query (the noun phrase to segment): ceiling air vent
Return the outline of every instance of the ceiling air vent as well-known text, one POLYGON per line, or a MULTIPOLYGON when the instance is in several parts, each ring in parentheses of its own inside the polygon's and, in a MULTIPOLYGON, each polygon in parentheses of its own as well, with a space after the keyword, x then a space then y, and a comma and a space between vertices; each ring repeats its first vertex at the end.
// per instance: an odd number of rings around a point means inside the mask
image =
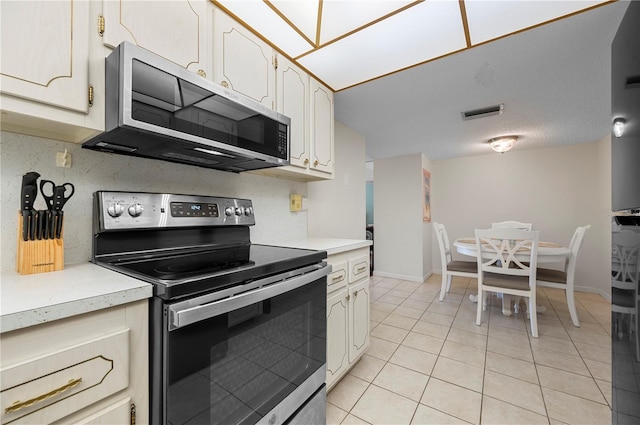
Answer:
POLYGON ((469 111, 461 112, 462 118, 464 120, 468 120, 487 117, 489 116, 498 115, 502 114, 504 109, 504 104, 499 104, 501 105, 492 106, 469 111))

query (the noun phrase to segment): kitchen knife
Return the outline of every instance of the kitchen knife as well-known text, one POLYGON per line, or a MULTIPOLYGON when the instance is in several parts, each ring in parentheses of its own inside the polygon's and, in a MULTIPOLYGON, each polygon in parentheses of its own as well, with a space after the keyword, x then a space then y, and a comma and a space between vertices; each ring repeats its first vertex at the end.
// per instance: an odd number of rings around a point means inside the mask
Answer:
POLYGON ((43 240, 47 238, 46 228, 47 214, 48 210, 37 210, 37 214, 36 239, 43 240))
POLYGON ((27 185, 22 187, 22 205, 23 227, 23 240, 27 241, 30 237, 31 233, 31 230, 34 225, 32 222, 33 202, 37 194, 37 189, 35 185, 27 185))
POLYGON ((40 176, 40 174, 36 172, 28 172, 22 177, 21 198, 21 208, 23 220, 22 236, 24 241, 29 240, 32 234, 33 234, 35 238, 35 233, 30 233, 33 226, 35 232, 35 223, 33 223, 35 214, 32 214, 34 202, 37 195, 37 180, 40 176))
POLYGON ((58 240, 61 236, 61 233, 63 224, 64 212, 61 210, 70 197, 74 194, 75 190, 74 185, 70 183, 66 183, 59 186, 55 186, 53 198, 54 238, 58 240), (71 190, 71 193, 65 197, 65 193, 68 186, 71 190))

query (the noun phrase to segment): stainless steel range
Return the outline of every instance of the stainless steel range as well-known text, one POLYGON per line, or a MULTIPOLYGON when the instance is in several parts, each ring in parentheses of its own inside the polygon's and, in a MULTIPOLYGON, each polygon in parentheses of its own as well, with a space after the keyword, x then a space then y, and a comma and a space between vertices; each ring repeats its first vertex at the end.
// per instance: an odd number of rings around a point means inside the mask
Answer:
POLYGON ((326 252, 251 244, 249 227, 256 224, 251 200, 204 196, 100 191, 94 194, 94 225, 93 260, 96 264, 154 284, 154 295, 150 302, 150 416, 153 424, 230 424, 325 423, 326 306, 326 277, 331 268, 325 263, 326 252))

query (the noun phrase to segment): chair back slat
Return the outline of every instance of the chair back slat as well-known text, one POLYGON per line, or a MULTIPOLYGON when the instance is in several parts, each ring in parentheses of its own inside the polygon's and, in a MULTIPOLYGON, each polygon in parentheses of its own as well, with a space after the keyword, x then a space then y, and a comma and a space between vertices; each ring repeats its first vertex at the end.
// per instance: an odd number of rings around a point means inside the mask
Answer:
POLYGON ((483 255, 478 257, 478 268, 485 272, 489 272, 517 276, 530 276, 532 267, 535 271, 537 260, 537 250, 539 238, 539 231, 527 231, 514 228, 495 228, 491 229, 475 229, 477 252, 484 251, 483 255), (526 256, 527 260, 523 261, 516 256, 526 256))
POLYGON ((445 265, 452 260, 452 258, 448 236, 444 225, 433 221, 433 225, 436 235, 440 251, 442 264, 445 265))
POLYGON ((531 231, 532 229, 532 223, 526 223, 515 221, 504 221, 502 222, 492 223, 492 228, 515 228, 517 229, 531 231))

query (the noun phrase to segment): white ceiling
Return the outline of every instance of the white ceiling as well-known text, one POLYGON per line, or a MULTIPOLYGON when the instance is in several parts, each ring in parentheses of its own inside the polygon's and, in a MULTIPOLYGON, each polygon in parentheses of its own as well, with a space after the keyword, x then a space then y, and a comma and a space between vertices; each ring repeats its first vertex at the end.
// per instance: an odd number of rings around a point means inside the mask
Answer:
POLYGON ((368 158, 376 159, 421 152, 433 160, 488 153, 487 139, 513 133, 521 137, 514 150, 599 140, 610 131, 610 44, 629 1, 609 2, 580 0, 529 1, 521 0, 431 0, 414 2, 403 0, 213 0, 220 6, 337 92, 335 96, 336 119, 365 136, 368 158), (460 112, 504 103, 503 115, 462 122, 460 112))

